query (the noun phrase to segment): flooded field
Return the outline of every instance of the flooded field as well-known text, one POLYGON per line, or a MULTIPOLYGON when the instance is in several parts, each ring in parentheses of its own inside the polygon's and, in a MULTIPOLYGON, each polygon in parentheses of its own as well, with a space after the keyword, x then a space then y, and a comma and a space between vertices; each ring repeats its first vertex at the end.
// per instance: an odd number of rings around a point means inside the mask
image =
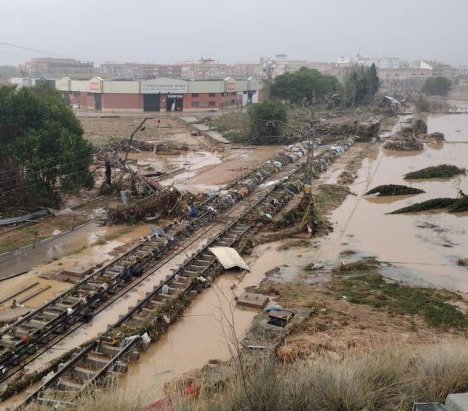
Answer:
MULTIPOLYGON (((310 258, 315 261, 338 262, 340 251, 352 250, 364 255, 376 256, 380 260, 392 263, 394 267, 387 269, 386 275, 420 285, 443 287, 468 292, 468 281, 466 268, 457 265, 457 259, 466 257, 468 253, 468 213, 450 214, 444 211, 438 211, 400 215, 386 215, 390 212, 402 207, 436 197, 457 197, 459 190, 468 193, 468 177, 465 175, 446 180, 412 181, 402 180, 405 173, 433 165, 448 163, 463 167, 468 166, 468 115, 437 115, 428 117, 429 132, 439 131, 446 134, 447 142, 439 145, 426 145, 424 152, 390 152, 381 149, 377 157, 366 159, 354 184, 350 187, 355 196, 349 196, 333 215, 332 219, 335 224, 335 231, 322 241, 319 253, 310 253, 310 258), (364 197, 363 194, 369 189, 382 184, 406 184, 423 189, 427 193, 413 196, 391 197, 364 197)), ((328 177, 334 176, 332 171, 328 177)))
MULTIPOLYGON (((410 185, 424 189, 426 193, 415 196, 368 198, 362 195, 371 188, 381 184, 409 184, 403 177, 405 173, 435 164, 448 163, 462 167, 467 165, 468 149, 468 116, 457 116, 457 122, 451 123, 452 115, 429 117, 429 131, 443 131, 449 140, 441 146, 427 146, 423 152, 405 153, 388 152, 382 149, 377 150, 364 160, 357 179, 351 187, 353 194, 331 216, 335 229, 327 238, 311 240, 309 247, 277 248, 283 243, 273 243, 257 247, 251 260, 252 269, 242 281, 230 276, 221 277, 212 288, 199 297, 187 311, 185 316, 157 344, 153 345, 137 364, 130 369, 129 378, 125 379, 126 388, 131 391, 150 390, 156 394, 161 392, 164 383, 193 369, 199 368, 212 359, 225 360, 231 356, 230 344, 233 330, 239 338, 246 332, 255 312, 234 309, 233 296, 242 292, 246 286, 258 284, 267 274, 278 281, 309 280, 314 282, 321 281, 320 274, 305 274, 304 267, 312 262, 322 263, 329 267, 335 266, 343 259, 339 253, 350 249, 363 256, 372 255, 383 261, 391 262, 392 266, 384 270, 385 274, 394 278, 421 285, 444 287, 468 292, 467 269, 457 265, 457 259, 468 254, 468 213, 450 214, 441 211, 403 215, 386 215, 391 211, 404 206, 431 198, 445 196, 457 196, 459 189, 468 192, 468 179, 466 175, 443 181, 411 181, 410 185), (232 330, 227 336, 226 329, 232 330)), ((344 164, 337 162, 320 181, 334 183, 344 164)))

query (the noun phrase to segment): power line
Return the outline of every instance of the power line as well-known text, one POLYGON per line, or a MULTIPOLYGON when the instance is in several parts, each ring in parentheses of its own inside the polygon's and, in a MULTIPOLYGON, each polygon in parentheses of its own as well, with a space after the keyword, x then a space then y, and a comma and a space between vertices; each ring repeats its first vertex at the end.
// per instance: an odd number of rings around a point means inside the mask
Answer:
MULTIPOLYGON (((57 53, 45 50, 29 47, 11 43, 0 41, 0 46, 5 46, 27 51, 31 51, 36 53, 40 53, 47 54, 56 58, 72 58, 77 60, 100 63, 105 63, 106 61, 99 60, 92 58, 80 56, 71 55, 63 53, 57 53)), ((34 58, 31 56, 23 56, 21 57, 34 58)))
POLYGON ((43 53, 55 56, 72 57, 74 57, 69 55, 56 53, 45 50, 28 47, 6 42, 0 41, 0 45, 6 46, 23 50, 36 52, 43 53))
MULTIPOLYGON (((4 170, 0 170, 0 175, 3 174, 9 173, 20 170, 23 170, 25 166, 19 166, 13 168, 4 170)), ((47 165, 49 165, 49 161, 53 160, 57 160, 61 158, 62 156, 63 155, 58 155, 58 156, 47 158, 49 159, 42 161, 44 162, 39 162, 35 165, 40 167, 40 164, 47 165)), ((83 149, 79 150, 74 153, 78 158, 87 151, 87 149, 83 149)), ((52 167, 55 167, 60 164, 58 163, 52 167)), ((38 168, 37 171, 42 171, 42 169, 38 168)))
MULTIPOLYGON (((72 162, 66 163, 58 163, 54 166, 48 168, 32 169, 31 170, 27 169, 26 170, 27 174, 34 174, 41 173, 55 169, 59 166, 63 167, 69 165, 74 165, 83 164, 87 162, 87 159, 80 160, 76 159, 78 160, 72 162)), ((0 185, 3 184, 16 181, 17 177, 18 176, 12 176, 7 178, 0 180, 0 185)), ((24 167, 21 168, 24 169, 24 167)))

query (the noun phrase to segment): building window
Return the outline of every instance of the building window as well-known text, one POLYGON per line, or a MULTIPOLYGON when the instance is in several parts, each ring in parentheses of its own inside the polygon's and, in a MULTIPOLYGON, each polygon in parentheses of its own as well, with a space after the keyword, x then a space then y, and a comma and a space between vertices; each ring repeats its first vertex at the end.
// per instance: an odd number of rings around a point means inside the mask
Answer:
POLYGON ((211 107, 215 107, 216 103, 213 101, 209 101, 208 106, 211 107))
POLYGON ((216 95, 216 93, 209 93, 209 95, 208 93, 209 97, 215 97, 216 95))
POLYGON ((199 97, 199 94, 197 93, 192 93, 191 96, 194 97, 199 97))
POLYGON ((196 108, 200 107, 199 106, 199 102, 192 102, 191 105, 191 107, 196 108))

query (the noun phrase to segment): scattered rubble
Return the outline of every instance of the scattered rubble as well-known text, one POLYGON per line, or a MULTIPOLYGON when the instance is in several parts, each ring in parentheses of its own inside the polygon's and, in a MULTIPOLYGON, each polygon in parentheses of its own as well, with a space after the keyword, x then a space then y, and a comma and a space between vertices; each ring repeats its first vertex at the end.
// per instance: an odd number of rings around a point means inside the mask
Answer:
POLYGON ((421 179, 444 178, 449 178, 458 175, 462 174, 466 174, 466 168, 458 168, 457 166, 446 164, 441 165, 428 167, 423 169, 408 173, 403 177, 406 179, 421 179))
POLYGON ((424 193, 425 191, 417 188, 401 185, 396 185, 390 184, 392 185, 381 185, 374 188, 365 193, 365 195, 378 194, 378 196, 395 196, 402 195, 417 194, 424 193))

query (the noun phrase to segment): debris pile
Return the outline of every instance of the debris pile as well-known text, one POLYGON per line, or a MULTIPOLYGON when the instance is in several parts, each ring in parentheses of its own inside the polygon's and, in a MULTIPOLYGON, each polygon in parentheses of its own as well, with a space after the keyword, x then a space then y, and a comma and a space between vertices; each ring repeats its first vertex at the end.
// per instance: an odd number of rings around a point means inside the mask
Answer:
POLYGON ((416 138, 411 136, 406 138, 393 140, 394 141, 388 141, 384 146, 385 149, 397 151, 420 151, 424 149, 423 143, 416 138))
POLYGON ((441 164, 443 165, 433 166, 427 167, 423 169, 408 173, 403 177, 406 179, 421 179, 444 178, 449 178, 453 177, 457 175, 466 174, 466 168, 460 168, 456 166, 447 164, 441 164))
POLYGON ((314 159, 314 169, 315 173, 326 171, 330 165, 334 160, 342 155, 355 143, 356 139, 355 137, 346 137, 332 145, 328 151, 323 155, 316 159, 314 159))
POLYGON ((109 225, 125 223, 134 223, 148 217, 157 215, 161 217, 172 217, 181 215, 187 212, 188 202, 184 195, 172 187, 159 192, 158 194, 130 206, 113 208, 109 209, 106 222, 109 225))
POLYGON ((365 193, 365 195, 379 194, 377 196, 394 196, 403 195, 418 194, 426 192, 425 191, 417 188, 401 185, 395 185, 391 184, 389 185, 381 185, 374 188, 365 193))
POLYGON ((124 139, 112 142, 110 146, 112 149, 118 152, 128 151, 131 152, 154 151, 158 147, 154 144, 139 140, 133 139, 130 143, 130 139, 124 139))
POLYGON ((333 136, 350 135, 354 135, 358 136, 358 141, 370 141, 375 138, 377 138, 380 130, 380 121, 377 119, 372 119, 367 122, 350 121, 341 123, 333 123, 326 121, 320 121, 320 133, 327 134, 333 136))
POLYGON ((429 134, 428 134, 423 138, 426 140, 434 140, 437 142, 441 142, 445 140, 445 137, 443 133, 439 132, 434 132, 429 134))
POLYGON ((267 178, 276 173, 284 169, 285 166, 301 158, 305 155, 307 149, 306 147, 307 143, 297 143, 287 147, 285 151, 278 153, 273 159, 266 162, 259 168, 240 181, 233 187, 228 190, 223 191, 219 194, 215 208, 222 210, 228 208, 240 199, 244 197, 267 178))

